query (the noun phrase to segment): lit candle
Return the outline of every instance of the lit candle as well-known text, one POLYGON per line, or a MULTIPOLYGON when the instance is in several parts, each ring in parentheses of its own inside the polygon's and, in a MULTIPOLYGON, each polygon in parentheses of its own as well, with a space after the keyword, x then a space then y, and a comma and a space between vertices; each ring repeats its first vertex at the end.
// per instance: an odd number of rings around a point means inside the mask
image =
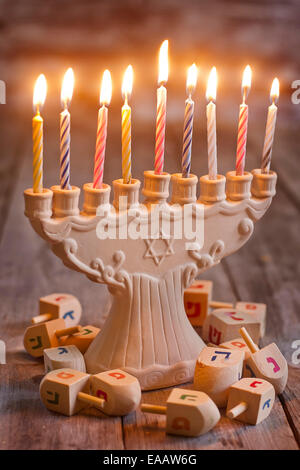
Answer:
POLYGON ((69 68, 65 73, 62 85, 61 94, 61 101, 64 109, 60 115, 60 183, 61 189, 71 189, 70 182, 70 114, 68 108, 72 98, 74 83, 74 74, 72 68, 69 68))
POLYGON ((273 81, 270 94, 271 104, 268 109, 268 113, 267 120, 265 137, 263 151, 261 167, 261 173, 269 173, 272 153, 272 149, 274 137, 276 123, 277 113, 277 108, 276 103, 278 99, 279 95, 279 82, 276 77, 273 81))
POLYGON ((237 148, 236 161, 236 175, 240 176, 244 174, 245 161, 246 153, 247 133, 248 125, 248 107, 246 104, 246 99, 250 90, 251 86, 251 75, 252 75, 250 66, 248 65, 245 69, 243 75, 242 88, 243 102, 240 106, 239 118, 238 131, 237 148))
POLYGON ((194 102, 192 99, 192 94, 196 86, 197 78, 197 68, 194 63, 188 70, 186 87, 187 91, 188 97, 185 103, 184 127, 183 132, 183 138, 182 161, 182 177, 187 178, 189 177, 191 162, 192 138, 193 130, 194 108, 194 102))
POLYGON ((133 70, 131 65, 129 65, 126 70, 124 76, 122 84, 122 95, 124 99, 124 103, 121 114, 122 116, 122 171, 123 183, 131 183, 131 121, 131 108, 128 104, 128 100, 130 96, 132 91, 133 79, 133 70))
POLYGON ((41 74, 36 81, 34 89, 33 100, 33 104, 36 114, 33 118, 32 122, 33 136, 33 192, 37 193, 43 191, 43 120, 40 114, 40 109, 43 105, 46 97, 47 89, 47 85, 45 75, 41 74))
POLYGON ((207 84, 206 96, 208 103, 206 108, 207 122, 207 132, 208 154, 208 171, 209 179, 213 180, 217 180, 217 152, 216 129, 216 106, 214 101, 216 100, 217 84, 217 74, 216 69, 217 68, 213 67, 210 72, 207 84))
POLYGON ((164 85, 165 85, 168 79, 168 40, 165 40, 162 44, 160 49, 159 58, 159 72, 158 83, 159 87, 157 91, 157 107, 156 130, 155 153, 155 164, 154 166, 155 174, 160 174, 163 172, 164 160, 165 135, 166 119, 166 111, 167 91, 164 85))
POLYGON ((97 129, 96 146, 94 162, 94 169, 93 188, 98 189, 102 189, 103 178, 104 164, 106 144, 107 132, 108 111, 108 107, 110 103, 111 99, 112 91, 112 86, 111 75, 109 70, 105 70, 103 74, 101 87, 100 94, 100 108, 98 114, 98 122, 97 129))

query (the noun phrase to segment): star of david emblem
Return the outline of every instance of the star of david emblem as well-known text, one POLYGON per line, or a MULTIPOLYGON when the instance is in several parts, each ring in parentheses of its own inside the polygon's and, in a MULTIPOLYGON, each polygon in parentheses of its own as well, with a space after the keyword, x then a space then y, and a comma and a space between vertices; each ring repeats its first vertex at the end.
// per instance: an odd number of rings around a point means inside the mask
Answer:
POLYGON ((147 246, 147 249, 144 255, 144 258, 149 258, 153 259, 154 263, 158 265, 168 256, 170 256, 175 253, 173 248, 173 244, 174 238, 162 238, 162 234, 160 231, 160 238, 156 239, 144 239, 147 246))

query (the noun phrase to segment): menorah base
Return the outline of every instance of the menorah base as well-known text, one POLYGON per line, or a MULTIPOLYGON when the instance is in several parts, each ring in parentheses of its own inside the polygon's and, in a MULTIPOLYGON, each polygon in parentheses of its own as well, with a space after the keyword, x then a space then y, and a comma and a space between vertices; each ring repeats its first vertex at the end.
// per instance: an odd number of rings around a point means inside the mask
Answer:
POLYGON ((86 352, 85 357, 87 372, 93 374, 117 368, 125 371, 137 377, 143 390, 148 390, 176 385, 190 381, 193 377, 196 359, 205 345, 190 323, 185 312, 183 302, 183 289, 197 271, 188 266, 184 268, 180 267, 169 271, 160 279, 147 275, 138 273, 131 275, 123 272, 119 279, 119 284, 109 288, 114 298, 110 313, 102 329, 86 352))
MULTIPOLYGON (((172 365, 156 365, 150 366, 144 369, 136 369, 128 367, 122 367, 121 369, 134 376, 139 380, 141 388, 143 391, 158 389, 173 386, 189 382, 193 380, 195 367, 195 359, 187 361, 182 361, 172 365)), ((108 369, 104 369, 91 365, 88 368, 88 372, 92 374, 103 372, 108 369)))

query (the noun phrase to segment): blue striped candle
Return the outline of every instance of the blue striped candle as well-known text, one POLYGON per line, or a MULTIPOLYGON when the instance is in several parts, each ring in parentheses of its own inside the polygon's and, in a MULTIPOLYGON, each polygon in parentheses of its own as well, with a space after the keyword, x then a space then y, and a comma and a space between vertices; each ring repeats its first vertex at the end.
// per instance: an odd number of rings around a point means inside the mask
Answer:
POLYGON ((70 113, 66 108, 60 115, 60 183, 61 189, 71 189, 70 182, 70 113))
POLYGON ((71 190, 70 181, 70 114, 68 110, 68 106, 70 103, 72 98, 74 85, 74 74, 72 68, 69 68, 65 73, 62 85, 61 95, 61 99, 64 109, 60 115, 60 183, 61 189, 71 190))
POLYGON ((188 69, 187 86, 188 97, 185 103, 184 125, 183 132, 183 138, 182 161, 182 178, 188 178, 190 173, 191 163, 192 139, 193 130, 194 108, 194 102, 191 97, 192 93, 195 89, 197 78, 197 69, 195 63, 188 69))
POLYGON ((182 177, 187 178, 189 177, 190 170, 191 164, 192 137, 193 129, 194 107, 194 103, 192 99, 187 99, 186 102, 184 120, 183 140, 182 161, 182 177))

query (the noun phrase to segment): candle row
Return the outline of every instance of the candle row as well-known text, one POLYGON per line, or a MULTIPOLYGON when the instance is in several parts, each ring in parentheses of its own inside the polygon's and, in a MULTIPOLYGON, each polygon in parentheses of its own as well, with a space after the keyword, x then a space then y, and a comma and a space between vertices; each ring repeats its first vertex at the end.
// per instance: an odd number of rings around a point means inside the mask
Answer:
MULTIPOLYGON (((154 170, 155 174, 162 174, 164 166, 166 115, 167 93, 166 84, 168 80, 168 40, 162 43, 159 54, 159 74, 158 79, 156 129, 154 170)), ((62 85, 61 94, 61 99, 63 110, 60 115, 60 185, 62 189, 70 190, 70 113, 68 109, 72 98, 74 83, 74 73, 70 67, 65 74, 62 85)), ((93 188, 98 189, 102 187, 107 133, 108 111, 112 93, 112 84, 110 72, 106 69, 103 75, 100 92, 100 108, 98 114, 98 119, 94 165, 93 188)), ((33 192, 39 192, 43 191, 43 120, 40 114, 40 109, 43 105, 46 97, 47 87, 45 76, 40 74, 35 84, 33 102, 36 113, 33 119, 33 192)), ((132 176, 131 167, 131 109, 128 103, 132 91, 133 81, 133 70, 130 64, 125 72, 122 84, 122 94, 124 101, 121 114, 122 130, 122 175, 124 183, 130 184, 132 176)), ((217 84, 217 72, 214 66, 208 77, 206 96, 208 102, 206 110, 207 120, 208 172, 209 179, 217 180, 216 104, 217 84)), ((182 177, 189 178, 191 163, 193 125, 194 115, 194 102, 192 97, 197 81, 197 68, 194 63, 188 70, 186 87, 188 96, 185 103, 182 158, 182 177)), ((236 160, 236 175, 243 175, 245 164, 248 122, 248 105, 245 103, 251 87, 251 69, 248 65, 244 71, 242 83, 242 92, 243 100, 240 106, 238 129, 236 160)), ((269 106, 261 167, 263 173, 269 173, 277 113, 276 103, 279 96, 279 83, 276 77, 271 86, 271 105, 269 106)))

